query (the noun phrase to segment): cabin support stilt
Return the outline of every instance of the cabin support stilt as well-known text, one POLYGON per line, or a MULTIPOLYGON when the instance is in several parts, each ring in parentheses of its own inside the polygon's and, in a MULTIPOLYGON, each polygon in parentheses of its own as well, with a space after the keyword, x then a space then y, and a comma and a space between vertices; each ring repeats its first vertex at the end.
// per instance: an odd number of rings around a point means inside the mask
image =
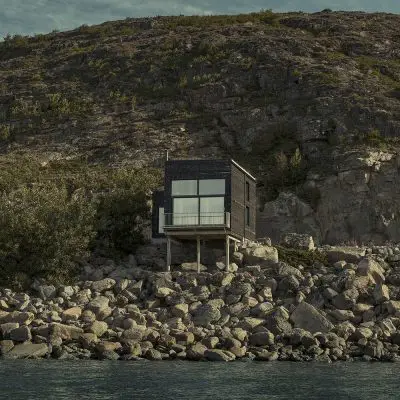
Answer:
POLYGON ((200 236, 197 236, 197 267, 197 271, 199 274, 200 270, 201 253, 200 236))
POLYGON ((169 272, 171 268, 171 240, 168 234, 167 237, 167 263, 166 268, 167 272, 169 272))
POLYGON ((226 255, 226 263, 225 268, 226 266, 226 271, 230 270, 229 269, 230 261, 230 256, 229 252, 230 246, 230 241, 229 243, 230 238, 229 235, 226 235, 225 249, 226 255))

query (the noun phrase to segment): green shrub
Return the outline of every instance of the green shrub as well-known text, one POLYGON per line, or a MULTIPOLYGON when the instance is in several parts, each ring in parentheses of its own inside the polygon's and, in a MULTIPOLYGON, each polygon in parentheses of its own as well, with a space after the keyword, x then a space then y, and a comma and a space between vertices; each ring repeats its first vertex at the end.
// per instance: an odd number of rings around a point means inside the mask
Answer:
POLYGON ((117 257, 134 252, 136 246, 144 241, 145 237, 143 231, 149 221, 150 211, 149 203, 151 190, 161 184, 161 171, 157 169, 111 168, 98 165, 88 165, 82 162, 62 161, 42 162, 30 156, 0 156, 0 227, 0 286, 15 283, 16 277, 20 280, 25 276, 42 276, 52 280, 65 281, 75 273, 77 262, 83 259, 89 251, 117 257))
POLYGON ((316 262, 322 263, 327 266, 329 263, 326 254, 322 253, 317 250, 313 251, 288 248, 283 246, 275 246, 278 251, 278 256, 279 260, 285 262, 290 265, 296 267, 300 264, 304 266, 312 266, 316 262))
POLYGON ((90 242, 94 236, 95 208, 93 203, 89 202, 80 192, 76 192, 69 196, 66 188, 53 184, 48 184, 44 186, 36 185, 29 187, 22 187, 9 193, 3 192, 0 197, 0 282, 4 284, 12 281, 16 273, 25 274, 31 277, 45 277, 53 281, 65 281, 75 273, 76 262, 86 256, 90 242))

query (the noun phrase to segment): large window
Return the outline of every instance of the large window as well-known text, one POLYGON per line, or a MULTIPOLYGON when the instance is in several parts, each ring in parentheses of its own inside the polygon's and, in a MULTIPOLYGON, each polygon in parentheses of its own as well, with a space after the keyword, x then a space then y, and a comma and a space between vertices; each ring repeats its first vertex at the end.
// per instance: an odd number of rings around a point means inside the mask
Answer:
POLYGON ((173 198, 173 225, 198 225, 198 216, 199 200, 197 197, 193 198, 188 197, 186 198, 173 198))
POLYGON ((173 181, 172 182, 172 196, 182 196, 193 195, 197 195, 197 180, 175 180, 173 181))
POLYGON ((224 195, 225 193, 225 179, 207 179, 203 180, 199 180, 199 195, 224 195))
POLYGON ((204 225, 205 224, 211 224, 209 225, 218 224, 224 224, 224 197, 200 197, 200 224, 204 225))
POLYGON ((224 204, 225 200, 223 196, 225 193, 225 179, 203 179, 199 180, 176 180, 172 181, 171 193, 173 200, 173 208, 172 225, 222 225, 225 221, 225 211, 224 204))

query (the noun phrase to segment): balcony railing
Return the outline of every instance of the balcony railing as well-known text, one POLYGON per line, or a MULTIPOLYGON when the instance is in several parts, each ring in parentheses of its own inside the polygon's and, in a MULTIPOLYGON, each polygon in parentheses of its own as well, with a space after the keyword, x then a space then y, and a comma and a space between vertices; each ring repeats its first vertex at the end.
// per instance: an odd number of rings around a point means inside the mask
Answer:
POLYGON ((213 212, 211 213, 166 213, 164 216, 165 220, 164 224, 164 228, 173 227, 179 228, 184 227, 199 227, 197 226, 206 227, 230 227, 230 212, 213 212))

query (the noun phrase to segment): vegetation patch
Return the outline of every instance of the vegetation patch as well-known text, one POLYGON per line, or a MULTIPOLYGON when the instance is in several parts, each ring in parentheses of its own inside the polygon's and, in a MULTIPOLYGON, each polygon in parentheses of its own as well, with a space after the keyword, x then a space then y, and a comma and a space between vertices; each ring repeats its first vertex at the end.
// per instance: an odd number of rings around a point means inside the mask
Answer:
POLYGON ((326 254, 323 253, 317 250, 312 251, 310 250, 304 250, 288 248, 283 246, 273 246, 276 247, 278 251, 278 256, 279 260, 285 262, 290 265, 295 266, 301 265, 306 266, 311 266, 315 263, 321 263, 326 266, 330 265, 329 264, 326 254))

